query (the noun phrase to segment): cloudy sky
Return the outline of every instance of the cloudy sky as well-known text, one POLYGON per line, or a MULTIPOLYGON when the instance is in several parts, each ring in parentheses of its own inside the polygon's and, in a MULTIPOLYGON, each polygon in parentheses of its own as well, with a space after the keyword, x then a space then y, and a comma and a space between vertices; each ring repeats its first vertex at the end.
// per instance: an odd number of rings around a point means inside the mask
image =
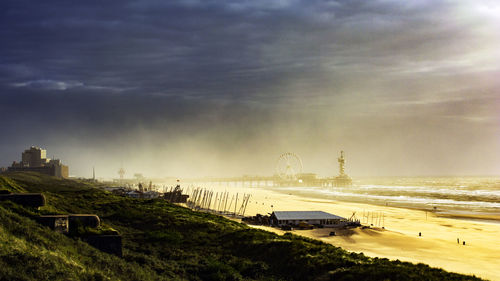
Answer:
POLYGON ((89 176, 94 165, 99 176, 112 177, 122 164, 129 176, 137 171, 149 176, 178 176, 272 174, 278 156, 287 150, 302 156, 305 171, 331 176, 337 173, 336 156, 342 148, 348 156, 348 171, 353 177, 369 175, 499 175, 500 168, 500 4, 497 0, 415 1, 378 0, 370 1, 282 0, 272 1, 250 0, 53 1, 2 0, 0 4, 0 115, 1 124, 0 167, 19 159, 21 151, 31 145, 43 146, 53 156, 68 164, 72 175, 89 176))

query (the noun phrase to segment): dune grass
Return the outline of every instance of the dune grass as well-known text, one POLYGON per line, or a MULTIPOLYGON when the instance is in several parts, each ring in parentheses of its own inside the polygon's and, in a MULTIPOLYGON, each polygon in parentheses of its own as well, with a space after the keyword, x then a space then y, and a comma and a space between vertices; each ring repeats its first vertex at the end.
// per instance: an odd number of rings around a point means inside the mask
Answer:
POLYGON ((451 273, 425 265, 367 257, 361 254, 351 253, 334 246, 318 241, 290 234, 280 235, 252 228, 215 215, 197 212, 169 203, 160 199, 144 200, 117 196, 105 191, 90 183, 55 178, 33 173, 12 173, 0 175, 0 188, 18 192, 43 192, 47 198, 48 205, 38 210, 30 210, 8 202, 0 202, 0 280, 7 280, 481 280, 475 277, 451 273), (123 259, 100 252, 77 239, 56 233, 35 223, 30 217, 48 213, 94 213, 100 216, 104 228, 117 229, 123 236, 123 259))

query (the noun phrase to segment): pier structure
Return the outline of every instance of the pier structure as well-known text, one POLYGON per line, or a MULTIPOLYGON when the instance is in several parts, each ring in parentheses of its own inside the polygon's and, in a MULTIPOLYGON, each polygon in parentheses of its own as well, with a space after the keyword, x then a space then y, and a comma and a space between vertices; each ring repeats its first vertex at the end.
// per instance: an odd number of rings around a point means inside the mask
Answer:
POLYGON ((183 182, 196 185, 201 185, 210 183, 224 186, 265 187, 296 186, 338 187, 352 186, 352 180, 345 172, 345 160, 344 151, 341 151, 340 157, 337 159, 339 164, 339 175, 335 177, 330 177, 320 178, 314 173, 302 173, 302 161, 298 155, 293 153, 284 153, 279 157, 274 176, 254 176, 246 175, 238 177, 209 177, 193 179, 183 179, 183 182))
POLYGON ((352 180, 345 172, 345 162, 344 151, 341 151, 341 155, 338 159, 339 167, 339 176, 338 176, 334 178, 334 186, 337 187, 342 187, 351 186, 352 184, 352 180))
POLYGON ((222 177, 218 178, 212 177, 189 179, 183 179, 182 182, 184 183, 196 185, 214 184, 231 187, 231 186, 246 187, 269 187, 292 186, 320 186, 331 187, 335 186, 335 178, 318 178, 316 174, 310 173, 306 173, 297 175, 297 179, 284 179, 277 175, 271 176, 253 176, 231 177, 222 177))

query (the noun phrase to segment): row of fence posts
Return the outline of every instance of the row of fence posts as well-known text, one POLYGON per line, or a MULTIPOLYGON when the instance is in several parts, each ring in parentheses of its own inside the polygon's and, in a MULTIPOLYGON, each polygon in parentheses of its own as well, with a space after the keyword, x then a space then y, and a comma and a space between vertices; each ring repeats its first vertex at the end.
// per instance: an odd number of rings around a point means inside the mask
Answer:
POLYGON ((385 227, 385 214, 381 212, 374 212, 366 211, 366 213, 363 209, 363 216, 362 223, 366 223, 366 224, 370 223, 373 226, 380 226, 385 227))
POLYGON ((228 192, 217 192, 199 187, 192 189, 189 199, 187 203, 187 206, 193 209, 207 211, 237 217, 243 217, 245 213, 251 194, 243 194, 243 198, 240 198, 238 193, 232 195, 228 192), (238 206, 238 200, 241 203, 238 206))

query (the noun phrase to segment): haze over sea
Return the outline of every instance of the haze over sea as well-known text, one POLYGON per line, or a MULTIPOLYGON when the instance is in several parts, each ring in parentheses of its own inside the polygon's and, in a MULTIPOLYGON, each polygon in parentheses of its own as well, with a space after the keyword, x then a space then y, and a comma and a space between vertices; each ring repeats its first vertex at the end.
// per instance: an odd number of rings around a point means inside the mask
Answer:
POLYGON ((278 192, 289 193, 305 197, 320 198, 341 201, 355 202, 411 208, 431 210, 442 214, 458 214, 484 216, 500 215, 500 178, 496 177, 391 177, 389 178, 365 178, 354 180, 353 186, 349 187, 300 187, 296 186, 275 188, 278 192))

